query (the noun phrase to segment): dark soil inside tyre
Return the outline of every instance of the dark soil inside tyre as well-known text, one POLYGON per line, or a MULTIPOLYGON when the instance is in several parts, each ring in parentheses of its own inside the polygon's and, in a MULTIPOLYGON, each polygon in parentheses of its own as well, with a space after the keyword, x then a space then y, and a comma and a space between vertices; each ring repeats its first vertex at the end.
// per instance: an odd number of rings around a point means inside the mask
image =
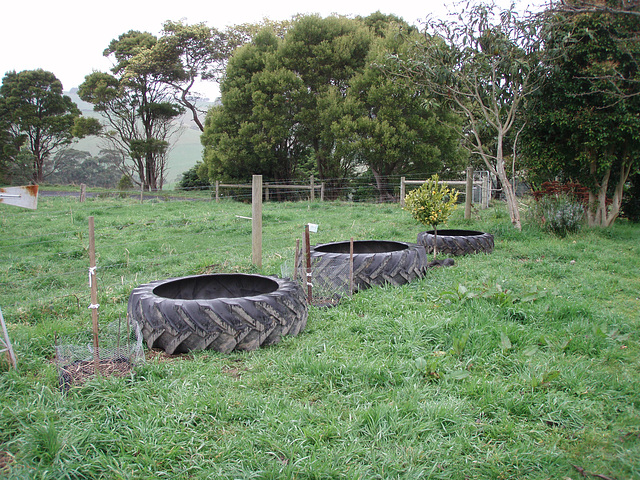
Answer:
POLYGON ((223 298, 234 298, 261 295, 272 293, 278 289, 278 283, 270 278, 251 275, 233 274, 220 274, 217 275, 186 277, 162 284, 154 289, 153 293, 158 296, 171 299, 200 300, 223 298))
MULTIPOLYGON (((443 229, 437 231, 437 252, 456 256, 480 253, 491 253, 494 248, 494 240, 493 235, 479 231, 451 229, 443 229)), ((433 253, 436 242, 436 236, 434 230, 419 233, 417 239, 418 244, 425 246, 427 253, 433 253)))
POLYGON ((161 280, 142 285, 133 290, 129 298, 128 311, 130 320, 137 323, 149 348, 160 348, 170 355, 195 350, 211 349, 225 353, 235 350, 252 350, 279 342, 283 335, 296 335, 306 327, 307 315, 307 306, 303 290, 297 283, 282 278, 243 274, 212 274, 161 280))
MULTIPOLYGON (((389 241, 354 241, 353 244, 354 254, 372 254, 379 253, 396 252, 409 249, 409 245, 404 243, 389 241)), ((346 254, 350 254, 350 242, 346 241, 347 242, 340 242, 318 245, 314 247, 314 252, 346 254)))

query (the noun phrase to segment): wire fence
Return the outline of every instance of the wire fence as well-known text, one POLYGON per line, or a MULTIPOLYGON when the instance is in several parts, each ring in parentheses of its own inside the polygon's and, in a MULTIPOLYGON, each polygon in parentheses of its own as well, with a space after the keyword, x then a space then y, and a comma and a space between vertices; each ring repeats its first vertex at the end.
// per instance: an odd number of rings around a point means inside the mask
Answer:
MULTIPOLYGON (((423 181, 437 173, 443 181, 461 181, 465 179, 463 174, 455 172, 430 172, 432 173, 397 175, 375 178, 370 175, 353 177, 316 179, 312 174, 308 179, 298 179, 292 182, 276 181, 264 181, 263 186, 263 194, 266 201, 334 200, 361 202, 400 202, 403 191, 402 178, 408 182, 423 181)), ((68 193, 78 197, 85 195, 90 198, 97 196, 115 196, 145 199, 162 199, 171 200, 190 197, 197 193, 197 199, 208 200, 232 199, 238 201, 251 201, 251 183, 245 183, 216 181, 209 185, 186 187, 180 187, 176 190, 155 192, 127 190, 123 191, 107 191, 95 189, 89 190, 84 194, 78 191, 68 193)), ((474 181, 478 181, 484 176, 488 176, 488 172, 474 171, 474 181)), ((481 203, 476 193, 474 191, 474 203, 481 203)), ((41 195, 49 195, 48 191, 42 191, 41 195)), ((464 195, 464 187, 460 190, 464 195)))

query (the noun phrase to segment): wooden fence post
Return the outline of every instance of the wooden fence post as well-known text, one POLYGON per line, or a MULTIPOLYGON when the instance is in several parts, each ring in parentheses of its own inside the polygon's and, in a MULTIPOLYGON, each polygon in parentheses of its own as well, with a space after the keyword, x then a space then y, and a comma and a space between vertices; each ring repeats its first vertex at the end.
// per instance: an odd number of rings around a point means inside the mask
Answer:
POLYGON ((253 262, 258 268, 262 268, 262 175, 253 175, 252 186, 252 258, 253 262))
POLYGON ((216 202, 219 202, 219 187, 220 183, 219 180, 216 180, 215 183, 215 198, 216 202))
POLYGON ((473 167, 469 166, 466 172, 467 177, 466 178, 466 184, 465 207, 464 218, 468 220, 471 218, 471 209, 473 197, 473 167))
POLYGON ((310 178, 310 201, 314 201, 315 199, 314 176, 315 175, 311 175, 310 178))
POLYGON ((324 201, 325 191, 325 182, 322 182, 321 185, 320 196, 320 200, 323 201, 324 201))
POLYGON ((80 203, 83 203, 86 199, 86 183, 85 185, 84 183, 80 185, 80 203))
POLYGON ((401 207, 405 207, 405 198, 406 194, 405 192, 406 188, 405 183, 405 176, 401 177, 400 190, 400 203, 401 207))

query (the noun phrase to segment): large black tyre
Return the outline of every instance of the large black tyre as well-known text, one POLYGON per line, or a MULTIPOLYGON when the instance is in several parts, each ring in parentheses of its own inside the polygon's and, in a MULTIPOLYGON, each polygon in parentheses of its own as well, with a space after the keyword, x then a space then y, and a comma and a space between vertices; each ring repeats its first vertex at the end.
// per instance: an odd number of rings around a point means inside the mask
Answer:
MULTIPOLYGON (((493 235, 479 231, 463 230, 452 230, 444 229, 437 232, 437 252, 456 256, 480 253, 491 253, 494 248, 494 239, 493 235)), ((425 246, 427 253, 433 253, 436 235, 435 237, 433 230, 419 233, 417 239, 418 244, 425 246)))
POLYGON ((137 323, 149 348, 161 348, 168 354, 184 353, 194 350, 211 349, 225 353, 235 350, 254 350, 261 346, 278 343, 283 335, 297 335, 307 324, 307 306, 302 288, 297 283, 275 277, 243 274, 214 274, 192 276, 156 281, 136 287, 130 295, 128 306, 129 320, 137 323))
MULTIPOLYGON (((428 262, 424 247, 412 243, 391 241, 354 241, 353 270, 353 285, 355 291, 375 286, 381 286, 387 284, 398 286, 423 277, 428 266, 428 262)), ((312 284, 321 287, 332 286, 336 289, 343 287, 348 283, 348 269, 350 254, 350 241, 314 245, 310 249, 312 264, 312 284)))

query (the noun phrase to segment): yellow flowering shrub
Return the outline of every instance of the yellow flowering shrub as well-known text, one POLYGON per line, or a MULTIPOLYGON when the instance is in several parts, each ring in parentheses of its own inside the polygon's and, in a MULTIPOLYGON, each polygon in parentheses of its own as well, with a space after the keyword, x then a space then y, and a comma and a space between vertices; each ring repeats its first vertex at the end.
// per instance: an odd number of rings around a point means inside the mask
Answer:
POLYGON ((445 184, 440 184, 438 174, 434 175, 421 186, 407 194, 405 198, 405 209, 419 222, 425 225, 431 225, 435 230, 439 224, 446 222, 448 218, 455 208, 459 192, 455 189, 451 189, 445 184))

